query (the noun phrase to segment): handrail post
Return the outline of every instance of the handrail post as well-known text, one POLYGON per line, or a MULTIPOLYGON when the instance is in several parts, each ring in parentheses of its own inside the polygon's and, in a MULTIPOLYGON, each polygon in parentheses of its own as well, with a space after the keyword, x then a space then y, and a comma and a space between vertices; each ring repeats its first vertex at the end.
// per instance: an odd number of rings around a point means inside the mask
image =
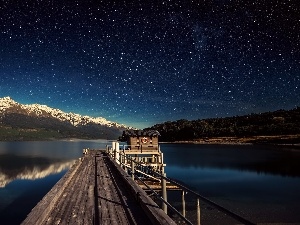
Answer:
POLYGON ((115 159, 116 163, 120 164, 120 161, 117 160, 121 159, 119 157, 119 151, 120 153, 119 146, 119 142, 115 142, 115 159))
POLYGON ((123 154, 124 160, 124 169, 126 172, 127 174, 128 172, 127 167, 126 166, 128 162, 127 156, 128 157, 125 153, 125 151, 123 151, 124 156, 123 154))
POLYGON ((197 224, 200 225, 200 202, 198 197, 197 200, 197 224))
POLYGON ((119 151, 119 161, 122 168, 123 168, 123 156, 122 151, 119 151))
POLYGON ((185 192, 186 191, 182 190, 182 214, 185 218, 186 216, 185 201, 185 192))
MULTIPOLYGON (((162 196, 165 201, 167 201, 167 196, 166 183, 166 179, 164 177, 167 175, 164 173, 162 173, 161 180, 162 196)), ((163 201, 162 204, 162 209, 167 215, 167 206, 163 201)))
POLYGON ((110 148, 109 146, 108 152, 110 157, 112 157, 113 150, 113 146, 112 144, 110 148))
POLYGON ((134 179, 134 172, 135 174, 134 167, 134 162, 132 158, 131 159, 131 173, 133 181, 134 179))
POLYGON ((113 154, 113 158, 116 162, 116 142, 112 142, 112 148, 113 154))

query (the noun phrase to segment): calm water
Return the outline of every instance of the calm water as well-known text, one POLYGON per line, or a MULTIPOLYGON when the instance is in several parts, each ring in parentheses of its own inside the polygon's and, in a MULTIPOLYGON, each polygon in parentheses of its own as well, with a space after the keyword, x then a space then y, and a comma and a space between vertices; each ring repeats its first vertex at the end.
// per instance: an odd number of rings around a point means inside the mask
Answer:
MULTIPOLYGON (((167 176, 180 180, 197 192, 249 218, 254 218, 259 222, 300 222, 300 152, 276 147, 260 146, 226 146, 179 144, 161 144, 161 149, 164 153, 164 160, 167 165, 166 170, 167 176)), ((110 143, 104 140, 88 141, 77 140, 75 141, 31 142, 0 142, 0 218, 1 224, 19 224, 37 203, 65 173, 78 157, 82 157, 82 148, 103 148, 110 143)))
POLYGON ((165 162, 167 163, 166 171, 168 177, 172 177, 182 181, 192 189, 231 210, 257 223, 268 222, 300 223, 300 149, 284 148, 267 146, 235 145, 204 145, 182 144, 167 144, 160 147, 163 149, 165 162))

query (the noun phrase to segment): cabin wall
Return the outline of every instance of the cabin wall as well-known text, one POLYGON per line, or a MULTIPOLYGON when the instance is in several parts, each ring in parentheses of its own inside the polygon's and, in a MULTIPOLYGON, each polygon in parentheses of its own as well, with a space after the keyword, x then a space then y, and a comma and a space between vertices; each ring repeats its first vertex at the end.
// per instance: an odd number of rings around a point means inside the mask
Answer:
POLYGON ((158 145, 158 137, 152 137, 152 144, 154 145, 158 145))
POLYGON ((130 149, 135 150, 139 149, 140 151, 141 149, 148 150, 153 149, 158 150, 158 137, 142 136, 135 136, 133 137, 129 137, 127 143, 129 146, 130 144, 130 149))

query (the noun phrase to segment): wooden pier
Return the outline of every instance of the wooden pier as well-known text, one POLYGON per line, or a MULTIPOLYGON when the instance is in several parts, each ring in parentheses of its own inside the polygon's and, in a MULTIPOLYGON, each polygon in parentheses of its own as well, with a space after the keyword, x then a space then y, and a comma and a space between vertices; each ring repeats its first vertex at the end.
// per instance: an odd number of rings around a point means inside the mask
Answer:
POLYGON ((117 163, 109 158, 104 151, 97 150, 89 150, 82 158, 81 157, 65 175, 32 210, 22 224, 85 224, 141 224, 145 225, 150 224, 176 224, 145 192, 117 163))

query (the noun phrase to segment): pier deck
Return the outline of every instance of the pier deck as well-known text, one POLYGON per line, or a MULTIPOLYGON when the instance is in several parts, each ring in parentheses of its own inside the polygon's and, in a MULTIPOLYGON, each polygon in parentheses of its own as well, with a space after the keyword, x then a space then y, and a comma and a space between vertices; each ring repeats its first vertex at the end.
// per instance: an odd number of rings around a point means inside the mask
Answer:
POLYGON ((70 170, 66 174, 49 192, 38 204, 21 224, 144 224, 175 224, 175 222, 166 215, 140 187, 114 162, 109 159, 103 151, 91 151, 76 162, 70 170))

